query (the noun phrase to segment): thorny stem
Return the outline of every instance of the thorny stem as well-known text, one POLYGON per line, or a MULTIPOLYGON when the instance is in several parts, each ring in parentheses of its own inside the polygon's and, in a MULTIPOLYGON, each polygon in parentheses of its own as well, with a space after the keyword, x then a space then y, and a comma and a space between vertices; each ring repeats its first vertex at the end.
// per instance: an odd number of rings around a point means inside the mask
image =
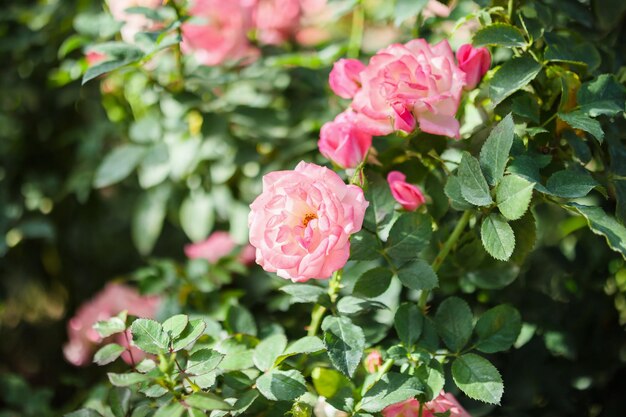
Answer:
POLYGON ((126 343, 128 347, 127 350, 129 354, 131 362, 131 365, 134 371, 135 367, 136 369, 136 364, 132 353, 130 340, 129 339, 128 334, 125 330, 124 332, 124 336, 126 340, 126 343))
MULTIPOLYGON (((443 263, 449 253, 461 235, 468 223, 472 212, 471 210, 466 210, 456 225, 453 231, 444 244, 439 253, 433 261, 431 265, 432 269, 437 272, 443 263)), ((420 309, 425 312, 427 302, 429 294, 429 290, 423 290, 420 296, 419 303, 420 309)))
MULTIPOLYGON (((307 336, 315 336, 317 333, 320 327, 322 319, 327 310, 326 307, 319 304, 316 304, 313 309, 311 316, 311 322, 308 328, 307 332, 307 336)), ((336 301, 339 291, 341 287, 340 283, 342 275, 342 268, 334 273, 329 283, 328 294, 332 303, 336 301)))
MULTIPOLYGON (((175 54, 176 64, 177 70, 179 74, 179 82, 182 87, 182 81, 184 78, 184 67, 182 54, 180 42, 175 45, 175 54)), ((176 13, 176 17, 179 22, 182 22, 183 14, 181 10, 179 5, 177 4, 177 0, 170 0, 169 3, 176 13)), ((183 36, 182 29, 182 25, 178 25, 176 29, 178 35, 182 40, 183 36)), ((180 86, 176 86, 177 88, 180 86)))

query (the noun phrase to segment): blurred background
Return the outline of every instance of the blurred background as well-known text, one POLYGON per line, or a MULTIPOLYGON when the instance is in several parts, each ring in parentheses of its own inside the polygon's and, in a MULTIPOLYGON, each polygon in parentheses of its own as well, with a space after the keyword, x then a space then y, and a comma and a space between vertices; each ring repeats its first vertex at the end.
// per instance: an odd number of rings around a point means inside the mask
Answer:
MULTIPOLYGON (((245 203, 256 194, 259 176, 301 158, 316 158, 316 137, 319 126, 339 112, 339 103, 328 103, 325 91, 329 64, 344 51, 327 50, 328 60, 286 70, 259 66, 241 73, 238 90, 209 112, 189 112, 204 92, 197 86, 195 99, 177 91, 171 94, 184 108, 160 108, 153 99, 153 92, 163 93, 158 83, 149 83, 142 74, 127 74, 107 80, 108 87, 94 81, 81 87, 79 79, 86 67, 82 46, 105 34, 109 21, 101 21, 102 3, 96 0, 25 0, 4 5, 0 20, 0 148, 0 416, 54 416, 79 408, 89 389, 101 381, 106 370, 96 366, 78 368, 66 362, 61 348, 67 340, 66 325, 79 305, 105 286, 106 281, 125 279, 154 259, 185 260, 183 247, 198 228, 209 230, 229 224, 239 244, 245 241, 246 230, 233 231, 235 224, 245 224, 245 203), (140 167, 138 176, 130 175, 136 166, 114 166, 111 171, 126 174, 109 181, 102 181, 104 156, 123 143, 147 145, 156 155, 163 133, 183 148, 197 137, 204 156, 190 164, 184 155, 200 148, 179 152, 181 173, 158 174, 158 162, 140 167), (198 225, 196 213, 211 212, 209 224, 198 225), (202 205, 203 190, 210 190, 214 203, 202 205), (162 186, 168 189, 164 198, 147 191, 162 186), (275 85, 260 85, 255 79, 274 79, 275 85), (220 111, 230 114, 228 121, 219 117, 220 111), (157 119, 157 131, 147 128, 157 119), (100 178, 100 186, 94 188, 94 178, 100 178), (178 130, 182 138, 170 136, 178 130)), ((517 278, 508 271, 495 272, 508 287, 496 290, 481 285, 476 275, 463 277, 443 290, 453 292, 459 289, 476 302, 508 302, 518 307, 525 321, 523 336, 514 351, 496 356, 494 362, 503 373, 506 389, 502 408, 486 409, 482 415, 521 416, 625 416, 623 394, 626 390, 626 266, 622 258, 607 249, 604 240, 590 232, 579 219, 551 206, 540 204, 535 208, 538 219, 539 243, 517 278)), ((397 35, 383 26, 365 34, 373 40, 363 46, 371 53, 397 35)), ((624 38, 624 30, 619 19, 611 23, 616 41, 624 38)), ((455 16, 460 17, 472 8, 461 1, 455 16)), ((224 74, 209 73, 198 81, 219 80, 224 74)), ((564 8, 574 8, 585 2, 564 1, 564 8)), ((440 35, 426 27, 426 34, 440 35)))

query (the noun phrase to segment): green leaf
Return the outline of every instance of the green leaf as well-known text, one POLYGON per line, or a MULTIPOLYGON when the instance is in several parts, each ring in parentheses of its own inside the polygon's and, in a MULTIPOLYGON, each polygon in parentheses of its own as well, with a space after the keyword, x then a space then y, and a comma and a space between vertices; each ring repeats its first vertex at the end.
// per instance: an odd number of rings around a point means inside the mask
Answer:
POLYGON ((418 259, 405 265, 397 271, 397 275, 402 284, 408 288, 419 291, 424 290, 430 290, 438 286, 438 277, 430 265, 425 261, 421 259, 418 259))
POLYGON ((214 394, 206 392, 195 392, 188 396, 184 399, 185 403, 190 406, 198 409, 207 411, 212 410, 230 410, 231 406, 222 399, 214 394))
POLYGON ((186 408, 179 402, 174 400, 174 401, 169 402, 160 406, 153 416, 154 417, 180 417, 185 412, 186 408))
POLYGON ((110 407, 112 412, 115 417, 127 417, 129 413, 128 413, 130 404, 131 390, 127 388, 114 388, 109 391, 108 399, 108 404, 110 407))
POLYGON ((441 363, 437 359, 433 359, 428 363, 424 362, 421 366, 419 366, 415 375, 426 384, 425 394, 424 394, 427 400, 431 400, 439 395, 439 394, 444 387, 445 381, 444 369, 441 363))
POLYGON ((291 303, 314 303, 318 302, 319 298, 326 293, 326 289, 318 286, 306 284, 302 284, 291 284, 280 287, 282 288, 279 289, 292 297, 291 303))
POLYGON ((587 170, 581 168, 579 169, 567 169, 556 172, 547 180, 546 187, 549 192, 556 196, 564 198, 577 198, 586 196, 592 189, 599 185, 587 170))
POLYGON ((102 337, 105 338, 118 333, 124 332, 126 329, 126 323, 127 313, 128 312, 124 311, 119 314, 106 320, 96 322, 93 326, 94 330, 102 337))
POLYGON ((133 342, 137 347, 145 352, 153 354, 167 353, 170 339, 168 335, 164 330, 161 324, 153 320, 140 318, 133 322, 130 328, 133 338, 133 342))
POLYGON ((584 139, 580 137, 572 130, 565 130, 562 135, 566 140, 573 150, 576 157, 584 164, 586 164, 592 160, 592 155, 591 150, 588 144, 584 139))
POLYGON ((70 413, 64 414, 64 417, 103 417, 100 413, 95 410, 89 408, 85 408, 70 413))
POLYGON ((394 23, 396 26, 400 26, 400 24, 409 19, 414 17, 419 14, 427 3, 427 0, 395 0, 394 17, 394 23))
POLYGON ((479 206, 489 206, 493 201, 491 197, 488 185, 486 180, 482 173, 479 161, 467 152, 464 152, 458 169, 458 176, 461 188, 461 193, 464 199, 470 203, 479 206))
POLYGON ((514 251, 510 259, 512 261, 519 265, 521 265, 529 254, 534 248, 536 243, 537 227, 535 217, 530 209, 521 219, 511 222, 510 224, 514 232, 516 242, 514 251))
POLYGON ((409 260, 416 259, 419 253, 429 244, 432 234, 432 221, 429 215, 415 212, 409 212, 401 215, 393 225, 390 231, 385 250, 389 257, 400 264, 409 260))
POLYGON ((452 367, 452 376, 456 384, 468 397, 491 404, 499 404, 504 390, 502 379, 497 369, 487 360, 475 354, 468 353, 454 360, 452 367))
POLYGON ((376 176, 372 176, 372 178, 368 178, 369 187, 365 192, 365 198, 369 203, 364 219, 363 227, 371 233, 376 233, 380 230, 384 229, 393 217, 396 202, 391 193, 388 183, 380 177, 376 176))
POLYGON ((508 260, 513 252, 515 245, 515 237, 512 229, 503 216, 499 214, 493 213, 483 219, 481 227, 481 239, 486 250, 492 257, 498 260, 504 261, 508 260))
POLYGON ((357 233, 352 235, 350 241, 350 260, 360 261, 375 260, 379 258, 382 247, 380 242, 374 234, 364 229, 363 229, 357 233))
POLYGON ((203 375, 215 370, 224 358, 224 355, 216 351, 209 349, 202 349, 193 353, 188 359, 185 372, 190 375, 203 375))
POLYGON ((340 314, 347 315, 357 315, 374 310, 386 309, 388 307, 386 305, 378 301, 365 299, 357 297, 349 296, 343 296, 337 304, 337 310, 340 314))
POLYGON ((602 74, 592 81, 583 83, 577 94, 577 100, 581 111, 592 117, 596 117, 600 115, 605 115, 612 116, 625 111, 626 95, 626 88, 621 84, 617 80, 613 74, 602 74))
POLYGON ((505 176, 497 187, 496 194, 496 200, 498 208, 504 217, 510 220, 516 220, 522 217, 527 210, 531 200, 534 184, 519 176, 513 174, 505 176))
POLYGON ((138 383, 143 382, 150 380, 150 376, 134 372, 120 374, 118 373, 107 373, 107 376, 111 384, 118 387, 124 387, 133 385, 138 383))
POLYGON ((137 166, 146 152, 146 148, 136 145, 123 145, 115 148, 105 156, 98 168, 94 176, 93 184, 95 188, 103 188, 114 184, 126 178, 137 166))
POLYGON ((517 28, 511 25, 504 23, 495 23, 481 29, 477 32, 475 34, 472 40, 473 45, 477 47, 489 45, 493 46, 510 47, 521 47, 526 46, 527 42, 525 41, 523 33, 517 28))
POLYGON ((371 269, 362 274, 357 280, 353 289, 354 294, 372 298, 380 295, 388 289, 393 275, 389 269, 384 267, 376 267, 378 268, 371 269))
POLYGON ((257 345, 254 351, 253 361, 256 367, 262 371, 267 371, 272 367, 277 357, 281 355, 287 346, 287 338, 282 334, 274 334, 263 340, 257 345))
POLYGON ((511 114, 508 114, 505 118, 500 121, 492 130, 489 136, 481 148, 480 157, 480 166, 489 184, 494 186, 502 179, 514 138, 514 130, 515 126, 511 114))
POLYGON ((285 359, 291 356, 299 354, 308 354, 318 352, 326 349, 325 348, 324 344, 318 337, 314 336, 306 336, 294 342, 290 345, 287 348, 283 353, 276 358, 275 363, 275 367, 279 364, 285 359))
POLYGON ((471 337, 473 326, 473 315, 467 303, 463 300, 457 297, 450 297, 443 301, 437 310, 434 321, 438 333, 448 348, 453 352, 459 352, 467 343, 471 337))
POLYGON ((546 32, 544 36, 547 46, 544 56, 544 60, 552 62, 562 62, 571 63, 579 65, 586 65, 591 73, 601 64, 601 57, 597 49, 589 42, 580 42, 572 36, 568 36, 563 32, 558 33, 554 32, 546 32))
POLYGON ((228 329, 231 333, 241 333, 256 336, 257 334, 257 328, 253 315, 245 308, 238 305, 234 305, 229 308, 227 314, 225 324, 228 329))
POLYGON ((204 332, 206 328, 206 323, 201 319, 190 320, 190 321, 180 335, 173 340, 172 347, 172 351, 175 352, 185 348, 194 343, 197 339, 201 337, 204 332))
POLYGON ((586 218, 588 224, 593 233, 604 236, 610 248, 615 251, 621 253, 622 256, 626 258, 626 228, 613 217, 609 215, 600 207, 585 206, 574 203, 568 203, 564 207, 574 210, 586 218))
POLYGON ((144 54, 141 49, 134 45, 128 44, 121 42, 108 42, 92 46, 93 51, 101 53, 107 56, 108 60, 88 68, 83 77, 82 82, 83 86, 87 82, 101 75, 135 62, 143 58, 144 54))
POLYGON ((324 341, 330 360, 334 367, 351 378, 360 362, 365 346, 365 338, 362 329, 354 324, 346 317, 341 317, 327 316, 322 323, 322 329, 324 332, 324 341))
POLYGON ((404 345, 408 347, 413 345, 419 338, 422 332, 424 318, 420 310, 415 303, 403 303, 397 310, 394 319, 394 326, 399 338, 404 345))
POLYGON ((115 343, 111 343, 104 346, 97 351, 93 358, 93 362, 101 366, 105 365, 114 361, 127 349, 122 346, 115 343))
POLYGON ((306 381, 300 372, 296 370, 283 371, 279 370, 273 370, 258 377, 256 384, 259 391, 264 397, 272 401, 292 401, 307 392, 306 381))
POLYGON ((521 317, 518 311, 514 308, 508 305, 499 305, 485 312, 476 323, 475 329, 478 339, 476 343, 476 349, 485 353, 493 353, 503 351, 509 349, 515 342, 521 330, 522 324, 521 317))
POLYGON ((477 287, 483 289, 500 289, 509 285, 518 277, 520 269, 518 266, 509 263, 499 262, 499 263, 466 273, 465 276, 469 281, 477 287))
POLYGON ((138 60, 135 58, 130 57, 124 59, 108 60, 88 68, 83 76, 82 81, 82 85, 95 78, 99 76, 130 64, 138 60))
POLYGON ((197 242, 207 238, 213 228, 215 219, 213 202, 210 194, 202 192, 190 194, 183 202, 180 207, 180 223, 182 228, 185 233, 192 241, 197 242))
POLYGON ((408 375, 391 372, 386 374, 367 391, 356 409, 368 412, 379 412, 390 405, 398 403, 417 396, 423 393, 423 386, 419 379, 408 375))
POLYGON ((134 209, 132 224, 132 235, 133 241, 141 255, 148 255, 152 250, 161 232, 166 213, 166 207, 170 195, 171 189, 167 183, 161 185, 141 193, 134 209))
POLYGON ((460 181, 456 175, 450 175, 446 183, 444 190, 445 195, 450 199, 450 204, 455 210, 464 211, 473 207, 473 205, 466 201, 462 194, 460 181))
POLYGON ((515 57, 505 62, 494 75, 490 82, 489 89, 489 93, 494 105, 497 105, 510 95, 529 84, 539 73, 542 69, 542 65, 529 55, 524 55, 520 57, 515 57))
POLYGON ((180 315, 175 315, 167 319, 163 324, 163 328, 169 335, 171 339, 177 338, 183 331, 187 325, 189 321, 189 316, 182 314, 178 314, 180 315))
POLYGON ((581 110, 577 110, 572 112, 566 113, 559 112, 558 117, 573 128, 582 130, 592 135, 600 142, 602 142, 604 138, 604 132, 602 129, 600 122, 588 116, 581 110))

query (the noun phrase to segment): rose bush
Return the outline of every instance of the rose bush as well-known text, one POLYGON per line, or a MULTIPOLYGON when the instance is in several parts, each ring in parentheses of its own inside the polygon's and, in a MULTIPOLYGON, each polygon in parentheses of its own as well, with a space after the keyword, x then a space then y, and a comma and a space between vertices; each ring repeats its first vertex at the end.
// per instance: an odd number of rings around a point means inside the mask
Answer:
POLYGON ((67 19, 74 11, 61 1, 30 9, 14 4, 0 25, 12 56, 24 61, 0 70, 6 93, 0 101, 0 228, 6 236, 0 240, 2 351, 9 359, 0 378, 0 400, 12 415, 127 416, 387 416, 621 415, 625 301, 624 108, 622 7, 602 1, 427 2, 251 0, 176 0, 164 2, 81 3, 72 26, 67 19), (64 42, 50 31, 55 22, 62 22, 64 42), (590 334, 604 343, 588 343, 590 334))

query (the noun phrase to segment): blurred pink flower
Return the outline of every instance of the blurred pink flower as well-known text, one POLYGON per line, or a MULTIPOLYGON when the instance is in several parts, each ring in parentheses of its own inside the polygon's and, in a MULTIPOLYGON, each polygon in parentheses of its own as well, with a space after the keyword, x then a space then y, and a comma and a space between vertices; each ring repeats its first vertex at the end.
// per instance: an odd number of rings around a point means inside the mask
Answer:
POLYGON ((159 25, 140 13, 129 13, 125 11, 132 7, 143 7, 152 9, 156 9, 162 5, 163 0, 105 0, 113 17, 118 21, 125 23, 121 29, 122 39, 128 43, 134 43, 134 39, 136 34, 143 31, 153 30, 159 25))
MULTIPOLYGON (((441 391, 438 397, 429 402, 425 403, 423 409, 422 417, 435 417, 435 413, 443 413, 450 411, 450 417, 472 417, 458 402, 452 394, 441 391)), ((386 407, 382 412, 383 417, 418 417, 420 403, 415 399, 411 399, 395 404, 386 407)))
POLYGON ((88 66, 93 66, 97 64, 106 60, 107 59, 107 55, 92 50, 85 52, 85 56, 88 66))
MULTIPOLYGON (((237 246, 229 233, 225 231, 216 231, 210 235, 207 239, 201 242, 186 245, 184 249, 186 256, 191 259, 196 259, 198 258, 205 259, 211 263, 216 263, 222 258, 233 253, 237 246)), ((255 257, 254 250, 250 245, 245 245, 238 254, 238 258, 243 264, 248 264, 254 261, 255 257)))
POLYGON ((256 249, 256 262, 269 272, 275 272, 281 277, 297 282, 306 281, 310 279, 325 279, 344 266, 350 254, 349 236, 361 229, 365 211, 369 203, 365 200, 362 189, 353 185, 346 185, 336 173, 326 168, 310 163, 300 162, 293 171, 283 171, 271 172, 263 177, 263 191, 251 205, 251 212, 249 216, 250 242, 256 249))
POLYGON ((417 186, 407 183, 405 175, 398 171, 390 171, 387 178, 392 195, 402 206, 406 210, 413 211, 425 203, 425 198, 421 190, 417 186))
POLYGON ((450 45, 445 40, 434 46, 429 45, 424 39, 416 39, 404 44, 394 44, 380 51, 370 59, 369 63, 359 75, 361 87, 355 94, 351 107, 357 112, 362 128, 374 135, 385 135, 397 130, 411 133, 418 125, 423 132, 459 138, 459 121, 455 118, 465 80, 465 74, 456 64, 450 45))
MULTIPOLYGON (((69 320, 67 328, 69 340, 63 347, 64 356, 69 362, 77 366, 83 366, 90 363, 94 352, 97 346, 105 342, 92 327, 97 321, 106 320, 125 310, 131 315, 144 318, 154 318, 161 301, 159 296, 142 296, 134 288, 121 284, 109 283, 95 297, 81 305, 74 316, 69 320)), ((130 335, 119 334, 112 337, 108 342, 114 342, 129 348, 130 335)), ((145 354, 135 347, 131 347, 132 356, 135 363, 144 358, 145 354)), ((121 357, 127 362, 131 363, 130 355, 127 350, 121 357)))
POLYGON ((447 5, 440 2, 436 0, 428 0, 428 1, 422 12, 423 18, 438 17, 448 17, 456 5, 456 0, 452 1, 447 5))
POLYGON ((365 65, 357 59, 341 59, 334 63, 333 68, 329 75, 329 84, 333 92, 340 97, 347 99, 352 99, 360 88, 360 83, 359 74, 365 69, 365 65))
POLYGON ((475 88, 480 82, 485 74, 489 70, 491 63, 491 56, 489 51, 486 47, 475 48, 470 44, 463 44, 457 51, 456 55, 460 69, 466 73, 466 84, 465 89, 470 90, 475 88))
POLYGON ((378 367, 382 366, 383 361, 382 360, 382 356, 378 350, 373 350, 375 351, 370 352, 366 358, 365 361, 365 366, 368 372, 370 373, 374 373, 378 371, 378 367))
POLYGON ((257 37, 261 43, 275 45, 281 44, 290 38, 300 26, 300 20, 302 12, 301 4, 301 0, 256 0, 257 3, 253 13, 253 19, 257 32, 257 37))
POLYGON ((355 168, 362 162, 371 146, 372 142, 372 136, 359 128, 356 122, 356 114, 352 111, 348 109, 336 117, 333 122, 328 122, 322 126, 318 146, 321 154, 343 168, 355 168))
POLYGON ((253 2, 249 0, 195 0, 193 6, 188 10, 192 19, 182 25, 183 41, 181 45, 183 53, 195 56, 199 63, 210 66, 224 63, 241 61, 245 64, 255 60, 260 52, 248 42, 247 32, 253 28, 252 20, 253 2))

